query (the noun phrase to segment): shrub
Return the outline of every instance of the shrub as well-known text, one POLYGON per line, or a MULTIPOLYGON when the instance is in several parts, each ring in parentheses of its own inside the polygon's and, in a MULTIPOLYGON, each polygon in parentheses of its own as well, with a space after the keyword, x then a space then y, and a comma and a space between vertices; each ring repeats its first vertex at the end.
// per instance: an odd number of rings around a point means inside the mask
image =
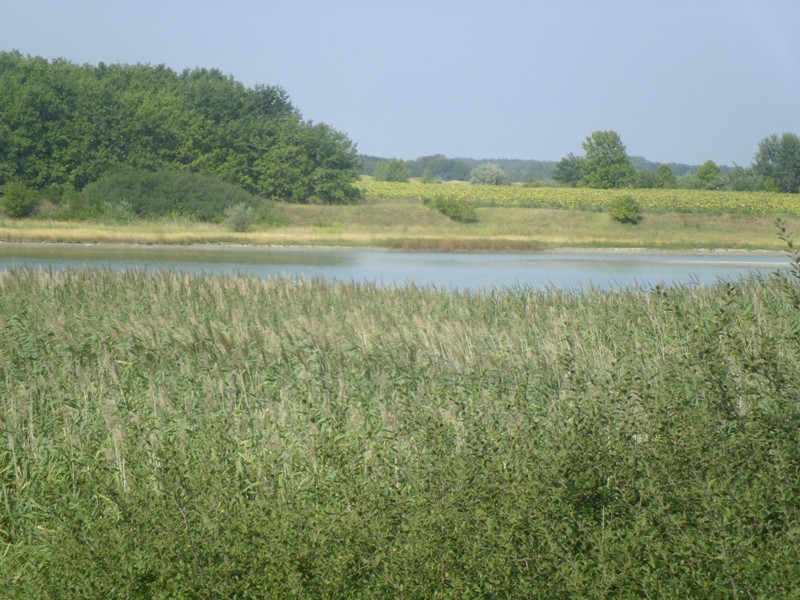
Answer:
POLYGON ((89 206, 98 205, 107 207, 117 203, 126 203, 136 217, 147 218, 175 215, 197 219, 201 221, 220 221, 226 216, 225 212, 228 208, 240 203, 252 205, 254 197, 243 189, 210 176, 187 172, 156 171, 130 169, 112 173, 85 187, 83 193, 89 206))
POLYGON ((631 195, 627 195, 616 199, 612 202, 609 208, 609 214, 612 219, 624 224, 633 224, 638 223, 641 218, 640 214, 641 210, 637 201, 631 195))
POLYGON ((427 198, 423 200, 424 204, 438 211, 444 215, 457 222, 464 223, 474 223, 478 221, 478 217, 474 203, 462 200, 458 200, 447 198, 437 198, 432 200, 427 198))
POLYGON ((33 215, 37 208, 39 199, 35 192, 27 187, 23 182, 13 181, 5 184, 4 189, 3 203, 6 214, 9 218, 16 219, 29 217, 33 215))
POLYGON ((225 212, 227 225, 233 232, 244 232, 248 230, 253 221, 254 212, 252 207, 242 202, 227 208, 225 212))
POLYGON ((478 185, 502 185, 506 184, 508 179, 506 174, 500 166, 496 163, 484 163, 474 168, 470 175, 470 183, 478 185))
POLYGON ((110 223, 123 225, 132 222, 136 216, 129 202, 122 200, 115 203, 106 203, 103 220, 110 223))

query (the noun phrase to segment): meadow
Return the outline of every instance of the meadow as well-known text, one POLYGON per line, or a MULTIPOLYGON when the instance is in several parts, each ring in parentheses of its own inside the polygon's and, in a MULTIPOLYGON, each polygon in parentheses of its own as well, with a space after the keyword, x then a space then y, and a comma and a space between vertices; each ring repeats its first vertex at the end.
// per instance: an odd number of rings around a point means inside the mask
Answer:
POLYGON ((296 245, 382 247, 411 250, 478 251, 534 251, 544 248, 577 247, 630 247, 675 249, 720 248, 780 250, 782 245, 775 235, 774 218, 783 217, 791 229, 800 229, 797 195, 683 190, 592 190, 580 188, 525 188, 517 186, 427 185, 413 182, 402 184, 362 181, 365 201, 355 205, 310 205, 270 202, 263 208, 270 216, 269 223, 255 223, 245 232, 234 232, 224 225, 182 218, 140 219, 122 223, 111 220, 63 221, 48 218, 46 209, 36 219, 0 219, 0 241, 103 243, 296 245), (608 207, 616 198, 630 193, 642 206, 642 218, 635 226, 618 223, 608 215, 608 207), (477 222, 463 223, 452 220, 428 204, 436 199, 474 205, 477 222))
POLYGON ((796 262, 788 274, 721 285, 574 293, 517 289, 459 293, 419 287, 381 288, 372 285, 95 271, 7 271, 0 278, 0 596, 21 600, 44 598, 796 598, 800 592, 800 328, 800 273, 796 262))

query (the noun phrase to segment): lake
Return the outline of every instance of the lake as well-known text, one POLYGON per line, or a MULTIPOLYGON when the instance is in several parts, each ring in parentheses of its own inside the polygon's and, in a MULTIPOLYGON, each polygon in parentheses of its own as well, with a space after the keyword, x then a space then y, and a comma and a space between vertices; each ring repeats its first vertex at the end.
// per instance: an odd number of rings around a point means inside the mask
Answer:
POLYGON ((87 244, 34 244, 0 243, 0 270, 19 268, 62 270, 81 268, 148 271, 163 270, 194 274, 233 274, 265 278, 274 277, 301 278, 348 282, 366 282, 381 285, 401 285, 409 283, 446 289, 471 290, 523 286, 538 289, 556 288, 569 289, 640 287, 646 289, 659 284, 713 284, 721 280, 735 280, 753 273, 767 273, 788 267, 788 257, 779 252, 700 251, 692 252, 636 250, 554 250, 531 253, 466 253, 404 252, 372 249, 256 247, 209 245, 205 246, 154 246, 87 244))

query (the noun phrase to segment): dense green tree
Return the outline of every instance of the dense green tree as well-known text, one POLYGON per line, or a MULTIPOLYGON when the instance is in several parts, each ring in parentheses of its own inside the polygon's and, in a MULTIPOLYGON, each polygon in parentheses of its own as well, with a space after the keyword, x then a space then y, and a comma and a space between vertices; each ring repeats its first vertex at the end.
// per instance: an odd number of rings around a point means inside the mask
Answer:
POLYGON ((644 189, 648 189, 656 187, 656 177, 653 171, 646 169, 636 170, 634 177, 634 187, 644 189))
POLYGON ((722 189, 724 186, 724 180, 722 172, 719 166, 712 160, 708 160, 698 168, 696 176, 702 189, 722 189))
MULTIPOLYGON (((87 216, 98 216, 117 212, 121 205, 132 216, 145 218, 160 217, 171 214, 180 214, 203 221, 211 221, 222 218, 231 207, 241 204, 251 207, 258 203, 258 199, 241 188, 210 176, 184 171, 152 171, 145 169, 120 169, 88 184, 80 194, 83 201, 81 208, 87 212, 87 216)), ((68 214, 64 216, 76 218, 81 215, 68 214)))
POLYGON ((376 168, 374 174, 374 178, 379 181, 408 182, 410 170, 404 160, 394 158, 380 163, 376 168))
POLYGON ((588 187, 605 189, 623 187, 632 184, 635 172, 635 167, 626 153, 626 149, 617 133, 612 130, 594 131, 582 144, 585 154, 582 164, 582 177, 581 184, 588 187))
POLYGON ((753 169, 749 169, 736 165, 727 175, 727 181, 726 188, 737 191, 758 191, 764 189, 764 178, 754 172, 753 169))
POLYGON ((38 199, 36 193, 27 187, 23 182, 17 181, 12 181, 5 184, 3 188, 2 204, 5 210, 5 215, 13 219, 24 218, 33 215, 37 208, 38 204, 38 199))
POLYGON ((507 175, 497 163, 490 162, 481 164, 474 168, 470 175, 470 183, 478 185, 504 185, 508 180, 507 175))
POLYGON ((658 168, 655 175, 655 187, 669 189, 677 187, 677 179, 671 167, 666 164, 661 164, 658 168))
POLYGON ((638 202, 630 195, 626 195, 613 200, 609 208, 609 214, 613 220, 617 221, 624 224, 637 224, 641 219, 641 208, 638 202))
POLYGON ((583 159, 570 153, 559 162, 554 168, 552 174, 552 179, 566 186, 573 187, 579 184, 583 176, 583 171, 582 167, 583 159))
POLYGON ((358 176, 359 162, 354 144, 343 134, 323 124, 304 121, 281 88, 266 86, 247 87, 216 70, 194 69, 178 74, 162 65, 75 65, 66 61, 24 57, 19 52, 1 52, 0 63, 0 185, 15 178, 36 189, 79 190, 113 168, 124 166, 156 170, 190 171, 213 176, 279 201, 332 203, 357 201, 359 193, 352 184, 358 176))
POLYGON ((779 137, 774 133, 760 142, 755 158, 753 169, 755 173, 773 182, 778 191, 788 193, 800 193, 800 139, 797 135, 790 133, 784 133, 779 137))

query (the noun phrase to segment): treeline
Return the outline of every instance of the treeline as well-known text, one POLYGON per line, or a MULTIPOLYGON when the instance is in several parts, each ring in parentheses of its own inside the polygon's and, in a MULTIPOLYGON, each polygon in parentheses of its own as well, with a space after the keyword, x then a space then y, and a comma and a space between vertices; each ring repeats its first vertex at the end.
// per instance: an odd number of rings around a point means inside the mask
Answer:
MULTIPOLYGON (((559 161, 551 161, 516 159, 493 159, 449 158, 441 154, 436 154, 402 162, 405 168, 400 172, 408 178, 422 178, 428 176, 435 181, 470 181, 474 170, 482 165, 491 164, 502 169, 506 183, 519 183, 531 185, 561 185, 554 177, 559 161)), ((361 155, 361 175, 376 176, 376 170, 380 176, 380 166, 399 159, 389 159, 375 156, 361 155)), ((679 180, 688 179, 698 170, 700 166, 681 163, 670 163, 665 164, 679 180)), ((648 172, 654 174, 663 163, 652 162, 642 157, 629 157, 638 172, 645 173, 644 178, 649 178, 648 172)), ((729 172, 730 168, 722 166, 722 172, 729 172)))
POLYGON ((324 124, 305 121, 280 87, 260 85, 251 88, 218 71, 199 68, 178 73, 162 65, 78 65, 65 61, 23 56, 18 52, 0 52, 0 185, 13 181, 54 194, 81 189, 108 173, 125 167, 155 171, 183 171, 211 176, 265 198, 298 203, 349 203, 358 199, 358 190, 352 185, 358 176, 359 162, 355 146, 344 134, 324 124))
POLYGON ((793 133, 773 134, 760 141, 752 166, 719 166, 712 159, 698 166, 676 163, 656 163, 641 157, 629 157, 618 134, 613 130, 593 132, 582 144, 584 156, 568 155, 557 162, 528 160, 493 159, 489 160, 450 159, 442 155, 425 156, 411 161, 362 156, 362 173, 383 181, 405 181, 414 176, 427 183, 456 180, 480 184, 498 185, 516 183, 535 186, 543 185, 608 189, 625 187, 647 189, 653 188, 758 191, 800 193, 800 138, 793 133))
POLYGON ((787 193, 800 193, 800 138, 793 133, 773 134, 760 141, 752 166, 746 168, 739 166, 729 169, 721 167, 709 159, 695 170, 678 177, 669 165, 661 164, 655 170, 639 168, 629 156, 619 136, 614 130, 594 131, 583 143, 584 156, 567 155, 555 167, 552 174, 553 179, 562 185, 605 189, 626 187, 647 188, 683 188, 713 190, 764 191, 787 193))
MULTIPOLYGON (((546 161, 515 159, 503 159, 481 160, 469 158, 449 158, 441 154, 419 157, 413 160, 403 161, 407 177, 421 178, 428 176, 437 181, 469 181, 472 171, 480 165, 489 162, 497 164, 502 168, 509 182, 533 183, 551 180, 552 171, 557 163, 553 161, 546 161)), ((362 161, 361 174, 365 175, 374 176, 379 167, 390 160, 399 160, 362 155, 362 161)))

